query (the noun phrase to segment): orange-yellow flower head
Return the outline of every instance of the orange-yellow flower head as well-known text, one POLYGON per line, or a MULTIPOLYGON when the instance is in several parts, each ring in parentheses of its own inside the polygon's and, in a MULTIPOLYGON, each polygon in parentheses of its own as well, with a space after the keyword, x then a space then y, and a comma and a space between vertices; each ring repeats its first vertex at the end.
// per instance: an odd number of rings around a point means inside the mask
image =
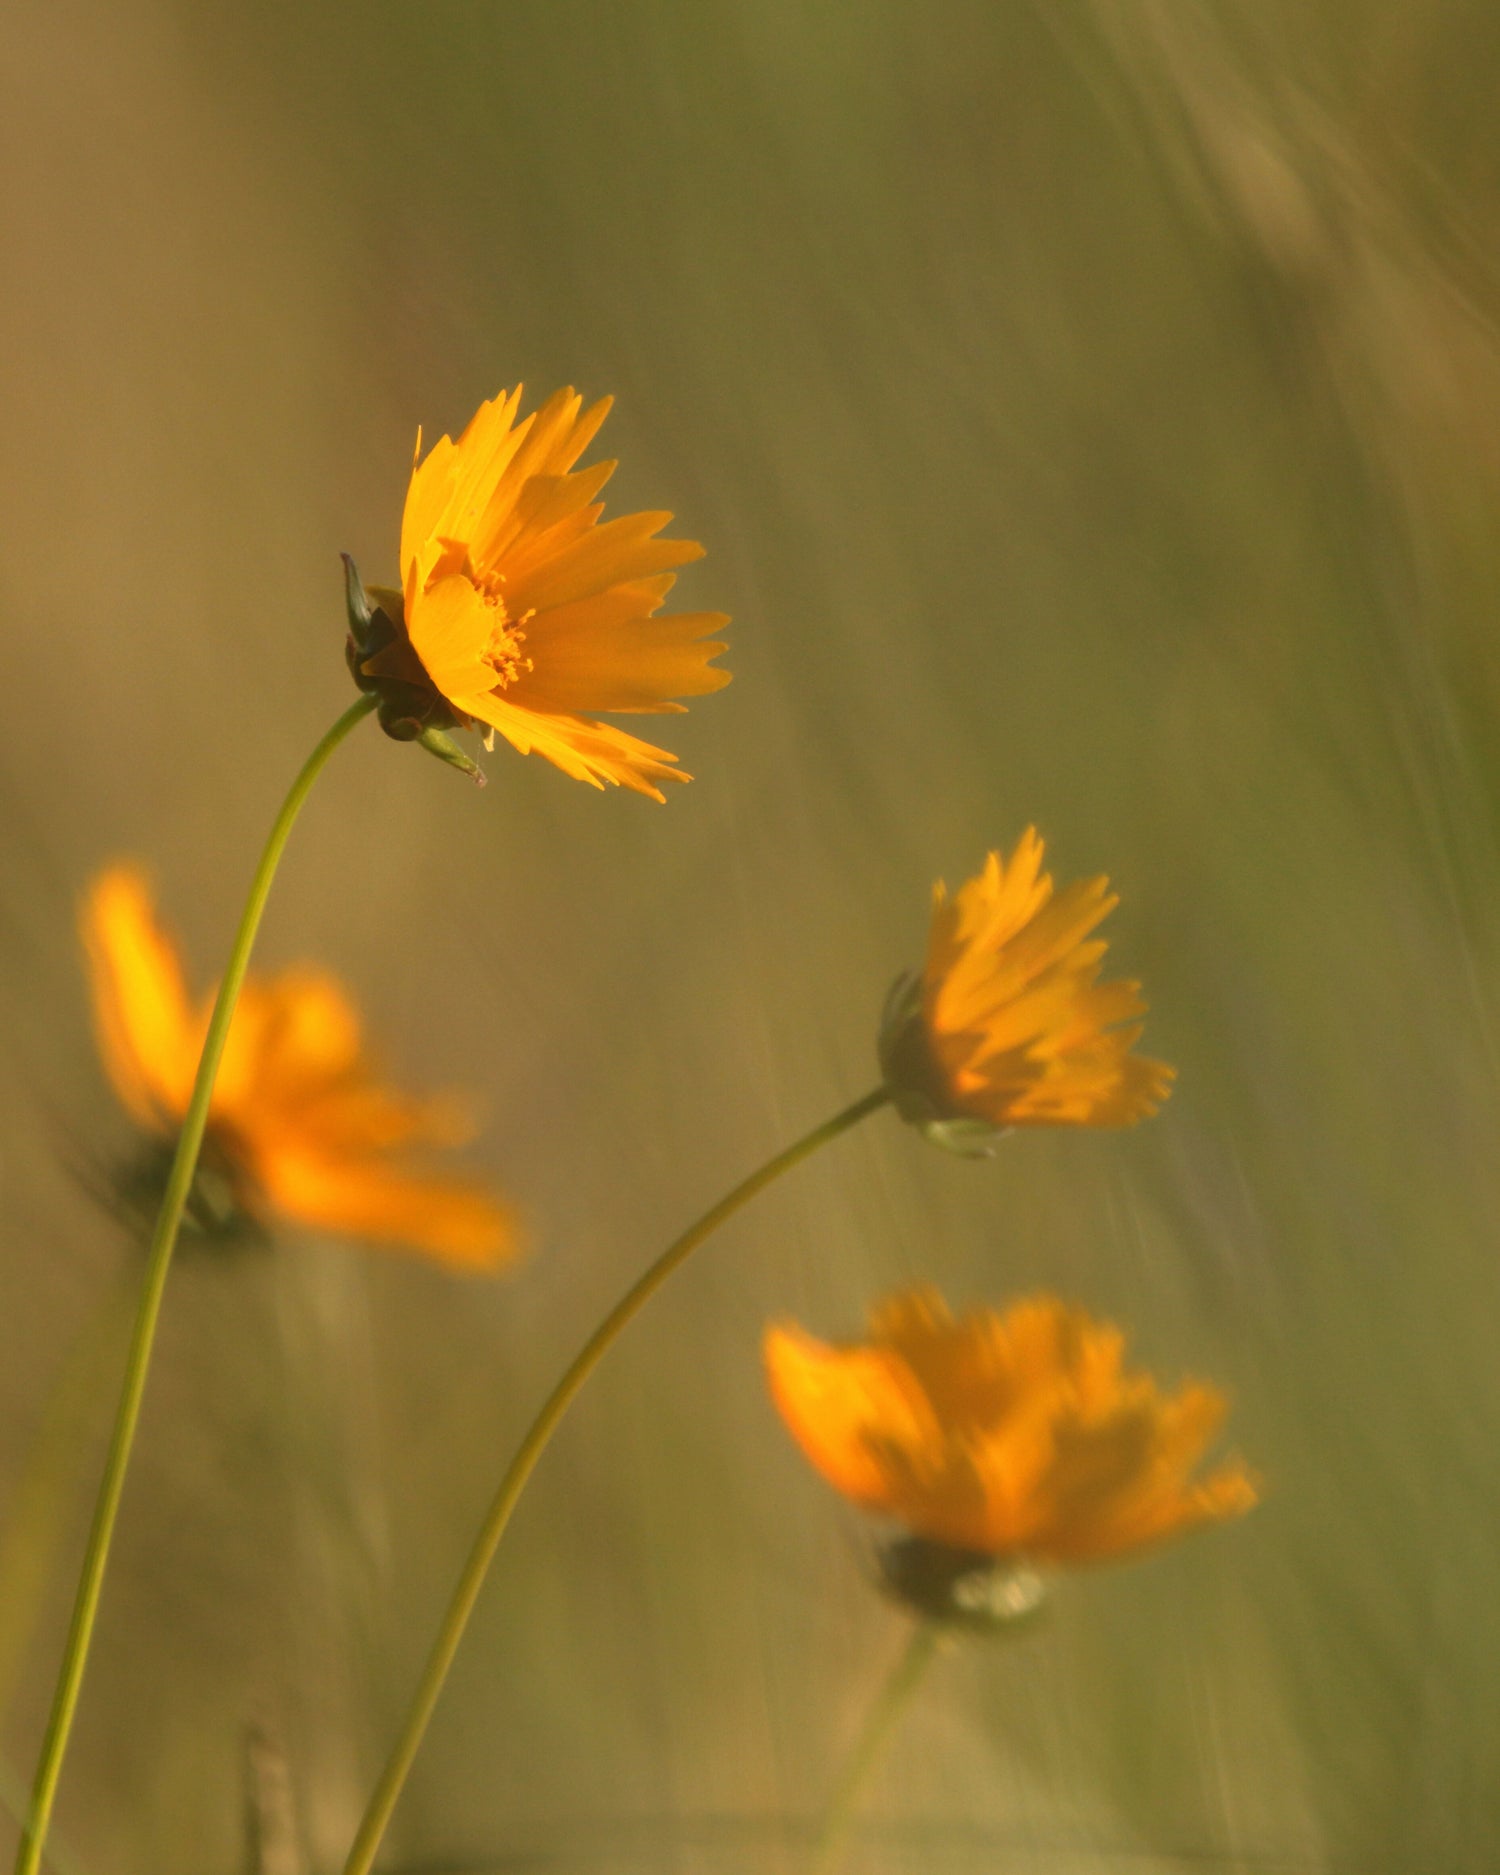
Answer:
POLYGON ((1238 1460, 1200 1477, 1197 1467, 1225 1412, 1225 1400, 1214 1388, 1197 1382, 1165 1396, 1150 1375, 1124 1369, 1122 1332, 1045 1294, 1013 1303, 1003 1314, 980 1308, 955 1319, 936 1291, 921 1289, 895 1295, 874 1310, 867 1342, 830 1346, 793 1325, 771 1327, 764 1346, 771 1392, 785 1422, 812 1465, 853 1503, 970 1562, 1069 1564, 1119 1557, 1205 1524, 1240 1515, 1257 1501, 1254 1481, 1238 1460))
MULTIPOLYGON (((275 1214, 305 1226, 416 1249, 456 1268, 490 1271, 514 1256, 519 1239, 511 1212, 479 1185, 446 1177, 423 1162, 422 1149, 453 1146, 470 1130, 453 1101, 413 1099, 382 1083, 366 1051, 358 1015, 338 980, 313 968, 294 968, 267 978, 246 978, 209 1109, 206 1161, 230 1181, 233 1204, 253 1219, 275 1214)), ((212 999, 190 999, 176 945, 157 921, 147 881, 136 867, 117 863, 92 881, 80 910, 80 926, 88 961, 96 1031, 104 1066, 122 1102, 140 1124, 160 1134, 173 1136, 187 1109, 212 999)))
POLYGON ((672 515, 647 511, 600 523, 604 505, 596 499, 616 464, 574 468, 611 408, 607 398, 587 408, 570 387, 518 422, 521 388, 482 405, 456 442, 445 435, 414 467, 403 514, 400 545, 401 593, 370 589, 371 620, 352 619, 350 664, 361 687, 381 691, 381 721, 405 739, 455 726, 497 731, 522 753, 539 752, 572 776, 598 787, 615 783, 661 800, 660 782, 687 779, 673 755, 595 718, 598 713, 680 713, 680 699, 718 690, 730 677, 710 662, 725 646, 710 637, 729 621, 715 612, 657 614, 676 578, 672 569, 702 556, 697 542, 657 538, 672 515))
POLYGON ((1153 1113, 1169 1093, 1174 1069, 1133 1053, 1145 1007, 1136 982, 1098 982, 1107 943, 1091 935, 1117 902, 1104 877, 1072 883, 1058 893, 1042 868, 1043 842, 1028 828, 1007 861, 992 851, 982 871, 950 897, 938 883, 924 972, 898 980, 888 1005, 880 1041, 881 1062, 892 1098, 903 1116, 955 1151, 987 1152, 1000 1132, 1016 1126, 1128 1126, 1153 1113))

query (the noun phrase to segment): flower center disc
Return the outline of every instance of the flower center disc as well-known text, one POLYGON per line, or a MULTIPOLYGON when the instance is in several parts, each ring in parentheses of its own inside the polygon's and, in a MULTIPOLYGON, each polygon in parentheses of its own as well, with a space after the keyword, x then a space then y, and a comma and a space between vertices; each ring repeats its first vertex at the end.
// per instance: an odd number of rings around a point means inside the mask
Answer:
POLYGON ((503 592, 504 575, 496 571, 477 572, 469 566, 467 574, 490 613, 490 638, 481 658, 495 673, 499 687, 505 687, 533 668, 533 660, 520 654, 525 635, 519 624, 511 621, 503 592))

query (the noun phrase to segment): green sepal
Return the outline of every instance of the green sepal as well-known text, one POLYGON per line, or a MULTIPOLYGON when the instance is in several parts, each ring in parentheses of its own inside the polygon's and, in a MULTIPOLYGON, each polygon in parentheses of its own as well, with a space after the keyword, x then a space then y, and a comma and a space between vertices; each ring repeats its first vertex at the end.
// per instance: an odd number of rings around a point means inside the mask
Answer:
MULTIPOLYGON (((924 1118, 912 1120, 927 1141, 956 1156, 971 1159, 985 1159, 993 1156, 999 1143, 1013 1129, 998 1127, 982 1119, 967 1117, 943 1118, 924 1118)), ((909 1112, 902 1117, 912 1118, 909 1112)))
POLYGON ((357 688, 379 698, 377 719, 386 734, 399 742, 423 741, 432 752, 482 783, 481 771, 445 738, 427 739, 443 729, 471 727, 470 719, 452 705, 434 686, 406 633, 402 593, 379 585, 366 588, 350 555, 343 554, 348 625, 344 657, 357 688))
POLYGON ((1000 1557, 953 1547, 915 1535, 894 1540, 879 1555, 880 1584, 886 1592, 921 1617, 945 1628, 992 1636, 1020 1633, 1047 1613, 1047 1583, 1041 1574, 1020 1557, 1000 1557))
POLYGON ((345 596, 349 630, 357 648, 363 652, 369 641, 373 610, 354 561, 348 553, 341 554, 345 575, 345 596))
POLYGON ((898 1114, 932 1144, 956 1156, 969 1159, 988 1158, 1011 1129, 953 1109, 944 1098, 941 1075, 933 1063, 922 1013, 923 987, 920 975, 908 972, 897 979, 887 996, 876 1047, 884 1082, 898 1114))
POLYGON ((466 775, 481 787, 486 786, 486 776, 482 768, 447 736, 436 728, 427 727, 416 738, 421 746, 440 759, 466 775))

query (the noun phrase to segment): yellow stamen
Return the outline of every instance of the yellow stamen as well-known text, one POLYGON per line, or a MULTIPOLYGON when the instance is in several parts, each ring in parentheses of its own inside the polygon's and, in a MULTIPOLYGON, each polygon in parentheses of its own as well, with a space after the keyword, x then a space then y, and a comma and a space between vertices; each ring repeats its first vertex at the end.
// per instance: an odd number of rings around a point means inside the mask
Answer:
POLYGON ((519 648, 526 636, 519 626, 534 615, 534 607, 519 621, 512 623, 501 587, 505 582, 505 575, 494 569, 476 570, 469 562, 464 569, 491 613, 491 637, 481 659, 496 673, 498 690, 507 687, 521 675, 533 668, 532 659, 521 656, 519 648))

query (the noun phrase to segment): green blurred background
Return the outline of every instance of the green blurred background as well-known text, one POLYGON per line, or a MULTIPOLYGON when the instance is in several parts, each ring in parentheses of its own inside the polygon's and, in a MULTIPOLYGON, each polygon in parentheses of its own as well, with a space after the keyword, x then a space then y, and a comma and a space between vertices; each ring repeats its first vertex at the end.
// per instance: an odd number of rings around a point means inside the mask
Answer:
MULTIPOLYGON (((733 684, 665 736, 699 779, 658 808, 497 750, 486 794, 368 729, 336 761, 299 830, 262 937, 264 964, 314 957, 345 973, 407 1082, 472 1086, 488 1114, 476 1160, 533 1219, 536 1254, 508 1281, 465 1284, 406 1258, 308 1242, 176 1273, 58 1826, 72 1875, 236 1871, 247 1724, 288 1764, 311 1868, 336 1868, 501 1459, 567 1352, 643 1258, 736 1176, 871 1083, 873 1023, 890 977, 920 954, 928 889, 1037 821, 1063 874, 1108 869, 1123 894, 1111 960, 1147 984, 1150 1046, 1182 1069, 1163 1116, 1133 1134, 1016 1138, 987 1166, 951 1162, 881 1115, 762 1199, 655 1305, 583 1400, 527 1497, 391 1836, 392 1867, 801 1871, 807 1833, 902 1631, 867 1586, 868 1536, 805 1469, 764 1400, 756 1340, 770 1314, 846 1334, 882 1286, 930 1276, 959 1301, 1049 1286, 1130 1324, 1143 1359, 1232 1389, 1235 1440, 1268 1479, 1255 1517, 1134 1565, 1066 1579, 1040 1632, 942 1662, 876 1789, 850 1870, 1491 1871, 1500 1855, 1500 974, 1500 269, 1500 29, 1475 0, 944 0, 291 4, 289 0, 13 0, 0 24, 0 539, 7 664, 0 770, 2 1490, 13 1485, 68 1347, 131 1253, 70 1169, 129 1140, 95 1063, 71 926, 75 895, 106 857, 143 855, 202 978, 218 967, 268 815, 303 753, 346 700, 338 550, 389 580, 414 428, 454 429, 503 384, 615 392, 613 509, 667 505, 710 550, 679 595, 733 613, 733 684)), ((82 1534, 83 1505, 0 1734, 13 1770, 33 1760, 82 1534)))

